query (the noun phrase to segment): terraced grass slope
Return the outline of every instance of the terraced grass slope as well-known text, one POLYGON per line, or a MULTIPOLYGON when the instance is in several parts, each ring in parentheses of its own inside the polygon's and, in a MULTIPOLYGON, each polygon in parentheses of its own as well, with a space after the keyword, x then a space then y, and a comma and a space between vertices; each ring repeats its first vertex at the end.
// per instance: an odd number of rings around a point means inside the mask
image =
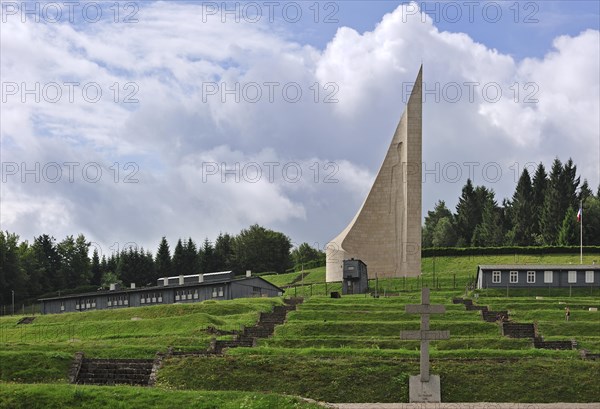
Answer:
MULTIPOLYGON (((399 340, 400 330, 418 328, 418 316, 404 314, 405 303, 419 303, 419 293, 415 291, 399 297, 377 298, 358 296, 347 296, 337 299, 313 296, 288 315, 288 323, 277 328, 272 338, 260 341, 257 348, 234 348, 223 358, 190 357, 169 360, 159 374, 159 384, 170 387, 201 390, 209 387, 218 390, 272 391, 287 394, 296 394, 316 399, 336 402, 406 402, 408 398, 407 380, 410 375, 418 373, 418 343, 399 340)), ((447 291, 432 291, 432 303, 444 303, 448 314, 432 317, 431 328, 450 329, 451 340, 432 342, 431 352, 433 372, 442 376, 442 400, 450 402, 490 401, 523 402, 553 402, 560 401, 589 402, 600 401, 600 392, 595 377, 600 368, 600 362, 582 360, 577 351, 559 351, 533 348, 532 339, 513 339, 502 336, 499 324, 484 322, 479 311, 467 311, 464 305, 451 303, 456 293, 447 291), (555 382, 558 379, 569 379, 568 383, 555 382)), ((573 334, 596 351, 600 340, 598 314, 583 310, 584 306, 598 306, 600 300, 588 297, 571 298, 571 305, 580 308, 569 323, 563 322, 563 313, 556 299, 538 300, 534 297, 503 300, 489 297, 495 304, 521 317, 515 321, 530 322, 529 317, 537 317, 540 330, 548 338, 568 338, 573 334), (557 320, 565 326, 552 326, 557 320)), ((480 296, 480 304, 488 301, 480 296)))
POLYGON ((207 301, 200 303, 157 306, 37 316, 31 324, 17 325, 20 316, 0 318, 0 381, 39 382, 66 381, 68 367, 76 351, 83 351, 87 357, 104 358, 153 358, 157 351, 164 351, 170 346, 177 350, 202 350, 208 347, 212 334, 206 331, 209 326, 224 330, 237 330, 243 325, 253 325, 257 320, 260 312, 270 311, 275 304, 282 304, 281 298, 245 299, 226 301, 207 301))
MULTIPOLYGON (((282 299, 251 299, 123 309, 119 310, 39 316, 30 324, 17 326, 18 317, 0 318, 0 406, 25 407, 20 402, 31 396, 35 402, 64 401, 63 407, 75 407, 77 399, 84 399, 89 407, 119 406, 119 400, 134 408, 153 398, 169 407, 261 407, 260 402, 266 407, 310 407, 293 400, 272 394, 297 395, 330 402, 408 402, 408 376, 418 373, 418 344, 413 341, 400 341, 400 330, 417 329, 419 317, 404 313, 404 305, 419 303, 421 285, 432 287, 432 303, 446 304, 447 314, 432 317, 431 328, 450 330, 451 339, 431 343, 432 371, 442 376, 442 399, 448 402, 501 401, 508 402, 600 402, 600 388, 597 381, 600 361, 582 360, 578 351, 535 349, 531 339, 514 339, 502 336, 499 323, 484 322, 479 311, 468 311, 463 304, 453 304, 452 299, 458 296, 478 297, 476 303, 495 311, 508 310, 511 322, 534 323, 545 340, 576 340, 579 347, 600 354, 600 314, 588 311, 590 307, 600 307, 600 290, 514 291, 468 291, 467 284, 473 280, 476 264, 527 262, 565 263, 578 261, 576 256, 544 256, 451 257, 435 259, 435 275, 431 258, 423 260, 424 276, 417 278, 376 280, 379 299, 367 295, 347 296, 337 299, 326 297, 326 293, 342 290, 339 284, 324 284, 325 268, 264 277, 278 286, 289 286, 286 296, 301 295, 307 297, 297 311, 289 313, 286 324, 277 327, 273 337, 259 341, 257 347, 229 349, 224 356, 176 356, 167 360, 158 374, 157 388, 151 390, 129 387, 105 388, 56 385, 67 382, 68 369, 75 351, 84 351, 87 357, 108 358, 149 358, 171 346, 180 351, 206 350, 212 335, 206 330, 209 326, 231 331, 256 322, 260 314, 282 303, 282 299), (571 322, 564 322, 564 308, 568 304, 571 310, 571 322), (46 382, 54 385, 21 385, 8 382, 46 382), (177 392, 169 389, 191 389, 195 392, 177 392)), ((583 261, 590 262, 599 255, 594 255, 583 261)))
MULTIPOLYGON (((432 369, 442 377, 442 400, 452 402, 494 401, 517 402, 600 402, 600 389, 595 381, 600 365, 597 361, 583 361, 576 350, 551 350, 534 348, 533 339, 513 339, 501 335, 500 323, 485 322, 479 311, 467 311, 464 305, 451 303, 454 297, 478 295, 478 305, 488 305, 492 311, 508 310, 512 322, 535 323, 545 340, 576 339, 579 346, 600 353, 600 319, 598 313, 588 312, 588 307, 600 307, 600 289, 567 291, 563 289, 513 290, 508 295, 503 291, 470 292, 467 286, 473 282, 477 264, 510 263, 578 263, 576 255, 528 256, 500 256, 427 258, 423 260, 423 275, 418 278, 384 279, 370 282, 381 298, 364 295, 332 299, 326 296, 332 291, 342 291, 339 283, 325 283, 325 267, 293 273, 263 277, 279 286, 287 288, 286 294, 308 297, 297 311, 290 313, 286 324, 278 328, 272 338, 260 341, 258 347, 233 349, 223 360, 194 357, 170 360, 159 375, 159 384, 188 389, 239 389, 255 391, 268 390, 336 402, 406 402, 408 398, 408 376, 418 373, 418 342, 399 340, 400 330, 418 328, 419 317, 404 314, 404 305, 421 302, 419 289, 424 285, 432 287, 432 303, 446 304, 447 314, 432 318, 432 329, 450 329, 451 339, 431 343, 432 369), (564 322, 564 303, 568 303, 572 312, 571 322, 564 322), (569 379, 567 383, 556 380, 569 379)), ((590 263, 600 255, 588 255, 584 261, 590 263)))

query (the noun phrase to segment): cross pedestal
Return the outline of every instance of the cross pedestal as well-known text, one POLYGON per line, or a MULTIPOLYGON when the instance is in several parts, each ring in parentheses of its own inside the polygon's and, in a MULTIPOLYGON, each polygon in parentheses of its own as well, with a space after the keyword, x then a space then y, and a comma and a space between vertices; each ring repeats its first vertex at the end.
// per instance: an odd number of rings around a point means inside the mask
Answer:
POLYGON ((440 379, 438 375, 430 375, 429 350, 429 342, 435 340, 450 339, 449 331, 433 331, 429 329, 429 314, 441 314, 445 313, 445 309, 444 305, 430 305, 430 292, 429 288, 422 288, 422 300, 421 304, 415 305, 406 305, 405 310, 408 314, 421 314, 421 323, 420 330, 416 331, 403 331, 399 334, 402 340, 420 340, 420 376, 411 376, 409 382, 409 402, 441 402, 441 396, 440 379))

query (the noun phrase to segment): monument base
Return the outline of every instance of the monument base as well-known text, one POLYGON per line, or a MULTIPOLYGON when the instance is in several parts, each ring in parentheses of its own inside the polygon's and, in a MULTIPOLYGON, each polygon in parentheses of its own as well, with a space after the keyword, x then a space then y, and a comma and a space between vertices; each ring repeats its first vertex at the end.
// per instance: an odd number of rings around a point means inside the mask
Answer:
POLYGON ((425 402, 440 403, 441 401, 441 396, 440 379, 439 375, 430 375, 429 382, 421 382, 421 378, 419 374, 416 376, 410 376, 409 383, 409 403, 425 402))

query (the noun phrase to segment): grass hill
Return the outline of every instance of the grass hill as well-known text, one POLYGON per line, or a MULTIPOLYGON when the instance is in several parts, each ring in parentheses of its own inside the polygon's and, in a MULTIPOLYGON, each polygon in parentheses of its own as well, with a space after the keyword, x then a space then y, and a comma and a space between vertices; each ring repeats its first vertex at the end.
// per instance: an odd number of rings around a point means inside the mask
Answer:
MULTIPOLYGON (((432 303, 445 303, 447 314, 432 317, 432 329, 450 329, 451 339, 431 343, 432 372, 440 374, 442 379, 442 400, 450 402, 495 401, 518 402, 600 402, 600 389, 597 383, 600 361, 583 361, 576 350, 562 351, 535 349, 529 339, 511 339, 501 335, 499 324, 482 321, 479 311, 466 311, 464 304, 452 304, 453 297, 478 294, 477 304, 489 306, 493 310, 508 310, 512 322, 537 323, 539 332, 548 340, 576 340, 580 348, 600 354, 600 314, 588 311, 588 307, 600 307, 600 288, 573 291, 540 289, 532 291, 468 291, 467 286, 474 278, 476 264, 507 263, 577 263, 578 256, 553 255, 549 256, 513 256, 425 258, 422 278, 381 279, 370 283, 378 286, 379 298, 361 295, 332 299, 325 296, 326 291, 340 291, 339 284, 324 284, 325 268, 319 268, 290 274, 262 276, 278 286, 287 287, 287 295, 305 296, 306 300, 296 311, 289 313, 286 324, 278 327, 272 338, 261 340, 257 347, 231 349, 222 357, 174 357, 159 371, 158 386, 150 391, 134 387, 100 388, 66 386, 68 369, 75 351, 84 351, 88 357, 152 358, 156 351, 165 351, 168 346, 183 351, 205 350, 212 336, 206 329, 210 326, 226 331, 255 323, 260 313, 282 303, 281 299, 251 299, 123 309, 119 310, 40 316, 30 325, 17 325, 18 317, 0 317, 0 406, 17 396, 34 396, 41 401, 62 395, 66 408, 78 393, 90 401, 88 407, 100 407, 101 400, 119 408, 119 401, 144 402, 150 396, 158 402, 169 402, 168 407, 186 407, 186 400, 201 408, 206 399, 221 402, 220 407, 311 407, 307 404, 278 395, 296 395, 333 402, 406 402, 408 398, 408 375, 418 373, 418 344, 413 341, 400 341, 400 330, 417 329, 419 317, 403 313, 405 304, 420 302, 419 288, 424 284, 432 288, 432 303), (188 400, 194 395, 170 389, 200 390, 205 399, 188 400), (564 322, 564 303, 568 303, 572 313, 570 322, 564 322), (53 385, 23 385, 34 381, 53 385), (262 402, 263 406, 252 406, 243 402, 262 402)), ((584 262, 600 259, 600 255, 590 255, 584 262)))

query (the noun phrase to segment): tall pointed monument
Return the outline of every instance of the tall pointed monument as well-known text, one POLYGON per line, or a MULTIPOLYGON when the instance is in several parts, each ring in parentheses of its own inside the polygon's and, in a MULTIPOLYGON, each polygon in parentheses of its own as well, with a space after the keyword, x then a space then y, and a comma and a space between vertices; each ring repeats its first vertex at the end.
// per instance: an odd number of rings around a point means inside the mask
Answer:
POLYGON ((385 277, 416 276, 421 273, 421 213, 422 191, 422 66, 421 66, 405 110, 398 125, 387 153, 370 191, 362 206, 349 225, 334 239, 328 243, 326 250, 326 282, 342 281, 343 260, 354 258, 359 259, 366 263, 370 277, 385 277))

